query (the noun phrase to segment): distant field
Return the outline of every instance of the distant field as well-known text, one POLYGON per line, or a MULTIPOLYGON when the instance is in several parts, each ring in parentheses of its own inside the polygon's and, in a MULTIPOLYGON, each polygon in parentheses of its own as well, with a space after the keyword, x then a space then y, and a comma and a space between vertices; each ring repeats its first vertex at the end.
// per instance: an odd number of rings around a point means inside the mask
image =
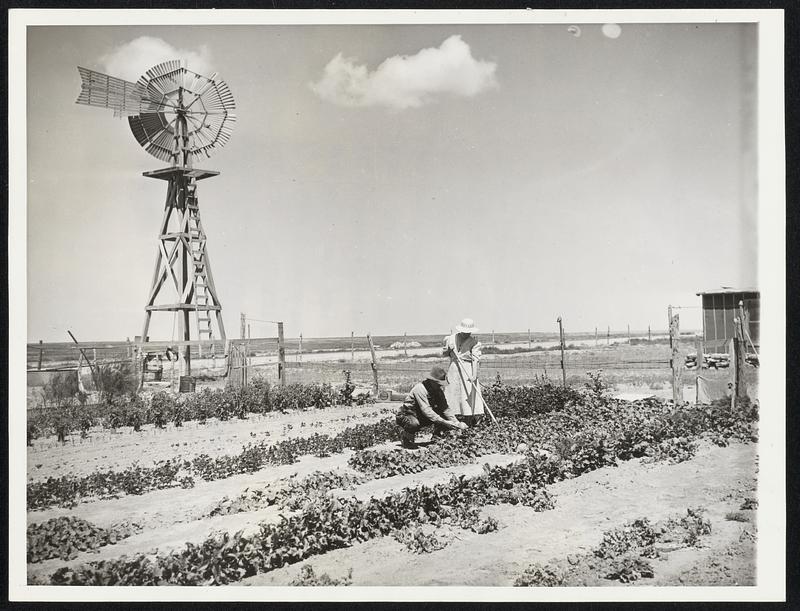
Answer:
MULTIPOLYGON (((357 353, 368 351, 367 338, 356 336, 352 341, 349 336, 324 338, 302 338, 302 354, 321 352, 349 352, 352 345, 357 353)), ((79 358, 79 348, 73 342, 46 342, 41 345, 42 353, 42 368, 75 367, 79 358)), ((125 341, 104 341, 81 344, 89 357, 102 361, 115 361, 127 359, 133 344, 125 341)), ((378 351, 386 351, 393 343, 406 341, 419 343, 422 348, 439 348, 446 331, 440 334, 373 336, 373 343, 378 351)), ((277 354, 277 338, 254 338, 250 340, 250 352, 255 355, 277 354)), ((522 348, 528 346, 528 333, 524 332, 494 333, 494 343, 498 345, 515 344, 522 348)), ((37 369, 41 350, 38 342, 27 343, 27 369, 37 369)), ((532 345, 558 342, 558 333, 531 332, 532 345)), ((594 342, 594 331, 567 334, 564 341, 568 344, 578 342, 594 342)), ((296 356, 299 350, 299 338, 291 337, 286 339, 286 358, 296 356)), ((615 333, 610 336, 610 342, 627 341, 627 333, 615 333)), ((492 333, 483 333, 478 336, 484 345, 492 345, 492 333)), ((224 355, 224 343, 217 340, 214 344, 214 353, 219 356, 224 355)), ((646 337, 647 333, 631 331, 631 337, 646 337)), ((599 346, 605 345, 607 336, 600 334, 598 341, 599 346)), ((653 337, 665 335, 665 331, 652 331, 653 337)), ((191 358, 199 358, 199 352, 193 349, 191 358)), ((208 356, 209 350, 204 348, 203 355, 208 356)))

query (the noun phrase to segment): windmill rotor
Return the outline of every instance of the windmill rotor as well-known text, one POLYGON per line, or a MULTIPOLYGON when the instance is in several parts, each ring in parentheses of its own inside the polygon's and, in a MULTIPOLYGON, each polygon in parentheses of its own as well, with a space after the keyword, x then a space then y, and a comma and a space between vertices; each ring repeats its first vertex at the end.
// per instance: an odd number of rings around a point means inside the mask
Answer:
POLYGON ((132 133, 141 146, 154 157, 177 166, 192 166, 196 159, 209 157, 228 142, 236 119, 234 98, 225 82, 215 74, 205 76, 188 69, 183 61, 173 60, 152 67, 134 83, 82 67, 78 68, 82 81, 77 103, 112 109, 115 116, 127 116, 132 133))

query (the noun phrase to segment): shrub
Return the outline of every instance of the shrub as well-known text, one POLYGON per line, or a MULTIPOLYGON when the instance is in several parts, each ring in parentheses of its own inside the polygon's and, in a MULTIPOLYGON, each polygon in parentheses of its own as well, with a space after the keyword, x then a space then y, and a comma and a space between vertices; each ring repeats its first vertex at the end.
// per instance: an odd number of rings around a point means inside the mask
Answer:
POLYGON ((127 362, 123 362, 116 364, 98 365, 96 368, 95 378, 103 403, 112 404, 118 399, 136 392, 138 385, 138 381, 135 374, 133 366, 127 362))
POLYGON ((348 572, 347 576, 339 579, 332 578, 326 573, 317 576, 311 565, 304 565, 300 571, 300 576, 289 583, 290 586, 348 586, 352 584, 352 567, 348 572))
POLYGON ((613 560, 611 571, 605 575, 605 579, 618 580, 624 583, 629 583, 644 578, 652 578, 654 574, 653 568, 649 561, 637 556, 627 555, 613 560))
POLYGON ((734 512, 729 512, 725 514, 725 519, 729 521, 746 522, 750 522, 750 516, 742 511, 732 511, 734 512))
POLYGON ((565 578, 564 572, 556 566, 550 564, 542 565, 538 563, 534 563, 527 568, 514 582, 514 586, 521 587, 554 587, 563 585, 565 578))

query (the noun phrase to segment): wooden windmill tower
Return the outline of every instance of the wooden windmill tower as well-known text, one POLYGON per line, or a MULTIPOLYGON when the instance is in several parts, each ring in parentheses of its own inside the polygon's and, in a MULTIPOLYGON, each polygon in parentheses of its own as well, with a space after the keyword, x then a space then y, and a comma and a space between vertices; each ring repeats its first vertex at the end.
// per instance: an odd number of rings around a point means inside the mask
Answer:
MULTIPOLYGON (((76 103, 112 109, 115 116, 127 116, 133 136, 146 151, 160 160, 171 163, 169 167, 143 173, 147 177, 167 181, 167 192, 163 215, 159 228, 155 268, 146 304, 142 340, 147 343, 151 317, 154 312, 175 312, 179 323, 179 338, 184 341, 192 339, 192 326, 196 329, 197 339, 207 341, 214 340, 214 322, 221 339, 225 340, 222 307, 213 281, 205 233, 201 222, 197 193, 197 181, 218 175, 219 172, 194 168, 197 158, 208 157, 228 141, 235 119, 233 98, 227 85, 214 74, 207 77, 187 69, 184 62, 174 60, 157 65, 150 69, 135 83, 80 67, 81 91, 76 103)), ((189 346, 185 345, 186 373, 190 370, 189 346)))

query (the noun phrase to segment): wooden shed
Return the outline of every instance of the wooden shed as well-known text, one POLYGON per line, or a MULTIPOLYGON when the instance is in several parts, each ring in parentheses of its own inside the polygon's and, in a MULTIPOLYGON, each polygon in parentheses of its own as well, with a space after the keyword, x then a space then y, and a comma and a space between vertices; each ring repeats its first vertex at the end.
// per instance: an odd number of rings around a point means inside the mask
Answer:
POLYGON ((738 316, 740 301, 745 311, 745 319, 751 340, 755 346, 759 346, 760 332, 760 294, 757 289, 747 288, 735 288, 723 287, 719 289, 696 293, 702 298, 703 322, 703 337, 707 352, 712 351, 724 351, 723 347, 728 340, 735 337, 734 318, 738 316))

